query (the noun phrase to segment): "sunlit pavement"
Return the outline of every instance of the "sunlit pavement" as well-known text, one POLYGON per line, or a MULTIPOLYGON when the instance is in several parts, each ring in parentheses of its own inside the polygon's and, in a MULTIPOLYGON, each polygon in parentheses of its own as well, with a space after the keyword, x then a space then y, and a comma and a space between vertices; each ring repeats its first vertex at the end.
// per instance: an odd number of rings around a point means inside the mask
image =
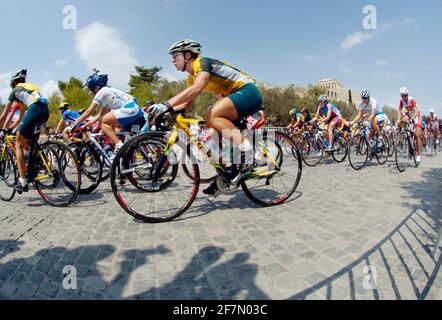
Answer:
POLYGON ((92 195, 80 197, 72 208, 63 209, 51 208, 43 204, 36 191, 17 197, 10 203, 0 202, 0 298, 7 299, 281 299, 442 299, 441 250, 432 256, 442 207, 441 203, 442 155, 434 159, 425 156, 420 168, 409 167, 405 173, 399 174, 391 160, 384 166, 373 164, 357 173, 347 163, 337 164, 328 161, 314 168, 305 167, 299 189, 287 203, 273 208, 261 208, 255 205, 240 191, 235 195, 209 199, 200 192, 198 198, 186 214, 174 222, 153 225, 137 222, 119 207, 110 189, 109 182, 105 183, 92 195))

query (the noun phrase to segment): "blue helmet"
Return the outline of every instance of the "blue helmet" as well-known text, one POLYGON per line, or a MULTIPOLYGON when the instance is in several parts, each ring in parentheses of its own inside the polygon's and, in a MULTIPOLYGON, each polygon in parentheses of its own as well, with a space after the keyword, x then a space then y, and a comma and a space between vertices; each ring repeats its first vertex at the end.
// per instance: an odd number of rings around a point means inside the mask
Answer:
POLYGON ((296 108, 293 109, 289 111, 291 112, 289 112, 291 116, 293 116, 299 113, 298 109, 296 108))
POLYGON ((107 86, 108 80, 108 75, 94 73, 93 75, 89 76, 89 77, 86 82, 86 86, 90 89, 96 87, 96 86, 100 87, 104 87, 107 86))

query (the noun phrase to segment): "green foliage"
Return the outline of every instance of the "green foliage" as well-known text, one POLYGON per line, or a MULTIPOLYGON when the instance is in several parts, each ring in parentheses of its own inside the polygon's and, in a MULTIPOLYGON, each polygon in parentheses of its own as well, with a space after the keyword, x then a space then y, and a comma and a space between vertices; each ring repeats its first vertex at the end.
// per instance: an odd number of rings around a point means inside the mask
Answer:
POLYGON ((59 104, 63 101, 63 98, 56 92, 55 92, 48 98, 49 105, 48 105, 50 117, 47 123, 47 128, 52 131, 52 130, 56 128, 61 116, 60 115, 60 111, 59 113, 58 108, 59 104))
POLYGON ((324 89, 310 85, 306 91, 301 94, 300 89, 295 87, 294 85, 287 87, 269 87, 263 84, 258 85, 263 98, 263 104, 265 108, 268 121, 269 124, 273 126, 287 126, 291 119, 289 113, 290 110, 295 107, 299 109, 306 107, 312 112, 315 112, 318 104, 318 99, 320 95, 324 94, 324 89))
POLYGON ((58 86, 64 98, 63 101, 64 101, 70 104, 70 109, 75 110, 79 110, 88 108, 92 102, 93 96, 89 94, 88 88, 85 88, 83 82, 77 78, 71 77, 68 82, 59 81, 58 86))
POLYGON ((161 71, 161 67, 155 67, 149 68, 141 66, 135 66, 136 74, 130 76, 129 84, 130 88, 129 93, 138 99, 140 104, 143 105, 149 100, 155 100, 154 92, 157 84, 160 80, 159 72, 161 71))
POLYGON ((349 103, 341 101, 332 101, 332 102, 340 111, 344 119, 351 121, 356 116, 357 112, 357 110, 354 105, 350 105, 349 103))
POLYGON ((130 88, 135 88, 143 84, 152 84, 160 80, 159 72, 163 69, 160 67, 155 67, 149 68, 141 66, 136 66, 135 69, 137 73, 136 75, 131 75, 129 83, 130 88))

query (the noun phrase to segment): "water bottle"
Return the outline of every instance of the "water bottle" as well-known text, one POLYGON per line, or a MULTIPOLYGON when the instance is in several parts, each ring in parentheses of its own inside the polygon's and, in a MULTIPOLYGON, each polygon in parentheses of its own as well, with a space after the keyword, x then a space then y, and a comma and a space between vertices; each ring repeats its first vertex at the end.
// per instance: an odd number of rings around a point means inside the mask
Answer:
POLYGON ((201 128, 199 126, 195 125, 191 125, 190 128, 190 134, 193 136, 198 137, 200 132, 201 132, 201 128))

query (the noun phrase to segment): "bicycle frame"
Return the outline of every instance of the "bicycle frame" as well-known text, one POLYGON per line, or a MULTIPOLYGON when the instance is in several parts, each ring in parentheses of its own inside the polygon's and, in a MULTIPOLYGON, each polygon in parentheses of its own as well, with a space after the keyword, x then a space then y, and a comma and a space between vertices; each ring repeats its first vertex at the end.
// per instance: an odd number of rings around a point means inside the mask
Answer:
MULTIPOLYGON (((180 139, 180 132, 183 132, 191 144, 195 145, 199 151, 201 151, 206 158, 219 174, 225 172, 224 167, 216 160, 213 157, 209 149, 207 150, 203 142, 199 141, 198 137, 191 133, 191 126, 201 126, 206 123, 202 120, 185 118, 181 115, 177 115, 175 124, 173 125, 171 133, 167 140, 167 142, 164 151, 165 156, 160 163, 154 175, 155 179, 158 179, 163 166, 169 153, 172 148, 180 139)), ((246 179, 252 179, 256 177, 262 177, 274 175, 279 170, 279 166, 275 159, 271 155, 265 146, 261 144, 260 149, 273 164, 276 168, 274 170, 266 171, 258 171, 247 174, 246 179)))

